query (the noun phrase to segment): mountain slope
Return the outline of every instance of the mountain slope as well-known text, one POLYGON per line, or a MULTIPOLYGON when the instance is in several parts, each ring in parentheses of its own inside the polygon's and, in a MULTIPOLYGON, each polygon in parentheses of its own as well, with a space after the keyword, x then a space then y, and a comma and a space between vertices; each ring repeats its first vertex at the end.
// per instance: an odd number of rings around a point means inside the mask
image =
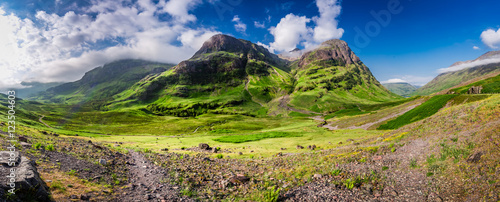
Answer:
POLYGON ((418 88, 408 83, 404 83, 389 83, 381 84, 385 87, 390 91, 398 95, 405 97, 409 97, 410 95, 411 94, 417 90, 418 88))
POLYGON ((16 96, 22 98, 27 98, 33 96, 34 96, 38 93, 46 90, 53 87, 63 84, 64 83, 58 82, 45 83, 33 82, 22 82, 20 83, 24 86, 28 86, 25 88, 15 89, 16 93, 16 96))
POLYGON ((295 77, 297 81, 291 96, 292 99, 290 103, 295 106, 317 112, 324 112, 329 113, 348 108, 355 108, 361 105, 369 105, 401 98, 390 92, 381 85, 374 77, 369 69, 365 66, 344 41, 340 40, 329 40, 321 44, 319 48, 305 53, 300 59, 297 64, 295 77))
POLYGON ((125 90, 148 75, 153 74, 158 74, 167 70, 174 65, 138 60, 120 60, 94 69, 88 72, 78 81, 67 83, 51 88, 29 99, 48 102, 72 104, 93 102, 94 103, 111 100, 113 95, 117 94, 125 90))
POLYGON ((413 93, 412 95, 429 95, 446 89, 451 88, 464 82, 496 72, 500 72, 500 62, 497 61, 500 60, 500 51, 490 51, 474 60, 454 63, 451 67, 462 65, 466 65, 468 66, 476 64, 478 65, 471 67, 456 71, 443 73, 439 75, 431 81, 413 93))

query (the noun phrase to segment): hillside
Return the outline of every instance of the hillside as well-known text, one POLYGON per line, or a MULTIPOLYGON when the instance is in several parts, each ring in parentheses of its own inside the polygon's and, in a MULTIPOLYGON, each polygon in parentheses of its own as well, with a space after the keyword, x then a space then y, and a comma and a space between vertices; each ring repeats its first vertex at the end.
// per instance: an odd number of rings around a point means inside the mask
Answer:
POLYGON ((429 95, 455 86, 473 79, 497 72, 500 72, 500 64, 498 61, 500 57, 500 51, 491 51, 486 53, 474 60, 454 63, 451 67, 462 65, 471 65, 478 64, 478 65, 456 71, 443 73, 439 75, 431 81, 410 95, 429 95))
POLYGON ((348 108, 359 108, 360 105, 370 105, 398 99, 400 97, 390 92, 380 84, 372 74, 368 67, 364 65, 349 47, 346 42, 339 40, 329 40, 321 44, 318 48, 303 54, 296 64, 292 73, 295 77, 296 81, 290 103, 295 106, 317 112, 324 112, 329 113, 348 108))
POLYGON ((100 102, 105 102, 112 99, 112 96, 117 94, 127 89, 135 83, 147 76, 158 74, 167 70, 174 65, 138 60, 122 60, 106 64, 102 67, 98 67, 88 72, 78 81, 67 83, 50 88, 28 99, 46 102, 69 104, 79 104, 86 103, 92 105, 101 105, 100 102))
POLYGON ((291 63, 271 53, 263 47, 244 40, 225 35, 215 35, 204 43, 200 50, 195 53, 192 57, 158 76, 148 78, 136 84, 126 91, 117 96, 117 100, 128 101, 135 99, 140 103, 147 103, 147 109, 156 114, 183 116, 194 116, 208 112, 252 115, 279 114, 287 114, 291 111, 298 111, 308 113, 312 111, 326 113, 354 107, 353 103, 359 103, 369 105, 400 98, 385 89, 373 76, 370 71, 349 48, 345 42, 338 40, 333 40, 325 42, 317 49, 304 54, 301 59, 291 63), (289 102, 293 107, 288 106, 289 102))
POLYGON ((381 84, 385 87, 390 91, 398 95, 405 97, 410 97, 410 95, 418 89, 418 88, 408 83, 384 83, 386 84, 381 84))

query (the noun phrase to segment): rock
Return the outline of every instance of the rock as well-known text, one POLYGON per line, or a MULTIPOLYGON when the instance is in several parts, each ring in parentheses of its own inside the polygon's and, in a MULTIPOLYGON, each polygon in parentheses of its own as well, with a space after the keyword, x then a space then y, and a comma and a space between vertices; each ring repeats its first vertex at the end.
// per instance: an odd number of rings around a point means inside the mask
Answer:
POLYGON ((80 199, 85 201, 86 200, 90 200, 90 196, 88 195, 82 194, 80 197, 80 199))
POLYGON ((480 161, 482 154, 482 152, 478 151, 480 152, 477 152, 473 154, 468 157, 467 162, 472 163, 476 163, 480 161))
POLYGON ((430 193, 428 196, 427 201, 432 202, 441 202, 443 201, 442 198, 435 193, 430 193))
POLYGON ((341 142, 337 143, 340 144, 344 144, 341 142))
POLYGON ((280 157, 278 156, 283 156, 282 152, 280 152, 275 155, 277 156, 280 157))
POLYGON ((144 196, 145 200, 149 200, 153 199, 152 195, 148 194, 147 194, 144 196))
POLYGON ((161 149, 161 151, 169 151, 169 149, 168 148, 165 148, 161 149))
POLYGON ((57 137, 60 135, 56 133, 51 134, 57 137))
POLYGON ((78 199, 78 196, 74 195, 70 195, 70 197, 68 198, 73 199, 78 199))
POLYGON ((473 86, 468 90, 468 94, 481 94, 481 92, 483 88, 482 86, 473 86))
POLYGON ((24 156, 20 157, 18 152, 11 153, 14 161, 12 162, 17 162, 15 167, 11 167, 8 165, 11 154, 10 152, 6 151, 0 151, 0 164, 0 181, 3 183, 0 183, 0 196, 3 193, 9 193, 11 186, 15 188, 15 194, 20 201, 38 201, 42 202, 51 201, 49 189, 45 183, 40 177, 38 172, 32 161, 25 157, 24 156), (11 168, 16 168, 15 172, 11 173, 11 168), (8 177, 12 175, 15 175, 15 177, 8 177), (11 182, 12 180, 12 184, 5 182, 11 182))
POLYGON ((90 144, 92 144, 92 141, 90 140, 87 142, 90 144))
POLYGON ((286 150, 286 148, 280 148, 280 150, 286 150))
POLYGON ((19 136, 18 138, 20 142, 27 142, 27 138, 22 136, 19 136))
POLYGON ((212 147, 212 152, 215 153, 219 152, 218 151, 218 149, 214 147, 213 149, 212 147))
POLYGON ((322 175, 320 174, 315 174, 314 173, 313 178, 321 179, 322 177, 322 175))
POLYGON ((22 142, 19 144, 23 147, 27 148, 31 147, 32 144, 24 142, 22 142))
POLYGON ((107 163, 106 159, 101 158, 100 160, 99 158, 99 164, 104 165, 104 167, 107 163))
POLYGON ((237 174, 237 175, 230 178, 229 181, 230 182, 234 184, 243 184, 249 181, 251 179, 242 174, 237 174))
POLYGON ((354 140, 352 139, 347 139, 346 142, 354 142, 354 140))
POLYGON ((203 150, 210 150, 211 149, 209 145, 205 143, 200 143, 199 146, 200 149, 203 150))
POLYGON ((304 147, 300 145, 297 145, 296 148, 299 149, 304 149, 304 147))
POLYGON ((316 145, 308 145, 308 147, 307 148, 311 150, 315 150, 316 149, 316 145))
POLYGON ((240 155, 243 155, 243 153, 241 152, 237 153, 240 155))
POLYGON ((375 161, 383 159, 382 158, 382 156, 374 156, 372 159, 375 161))

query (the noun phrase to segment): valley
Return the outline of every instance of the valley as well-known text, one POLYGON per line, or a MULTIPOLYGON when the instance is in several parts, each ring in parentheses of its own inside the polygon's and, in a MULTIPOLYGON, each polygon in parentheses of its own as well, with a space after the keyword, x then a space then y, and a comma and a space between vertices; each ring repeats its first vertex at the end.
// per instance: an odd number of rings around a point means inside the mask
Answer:
MULTIPOLYGON (((35 201, 330 201, 470 201, 475 200, 496 201, 500 200, 500 89, 497 64, 484 65, 441 75, 427 85, 413 92, 405 91, 401 96, 385 88, 372 74, 370 70, 343 40, 327 40, 315 49, 305 52, 299 57, 288 60, 271 53, 264 47, 245 40, 220 34, 212 37, 190 58, 176 65, 139 60, 120 60, 89 71, 80 80, 52 87, 26 99, 16 99, 17 133, 20 142, 15 144, 21 155, 30 158, 44 182, 24 191, 36 193, 38 198, 0 193, 4 198, 14 201, 30 200, 35 201), (470 94, 469 88, 482 85, 482 93, 470 94), (43 187, 48 193, 44 196, 38 195, 43 187)), ((1 126, 8 124, 8 97, 2 94, 0 98, 1 126)), ((1 146, 8 147, 6 127, 2 127, 1 146)))

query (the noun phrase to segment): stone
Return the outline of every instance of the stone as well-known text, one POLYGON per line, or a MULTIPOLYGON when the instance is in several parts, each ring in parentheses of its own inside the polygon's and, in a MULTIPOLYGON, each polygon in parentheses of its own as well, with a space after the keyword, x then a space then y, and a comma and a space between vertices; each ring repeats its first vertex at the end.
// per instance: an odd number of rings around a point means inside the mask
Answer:
POLYGON ((169 149, 168 148, 165 148, 161 149, 161 151, 169 151, 169 149))
POLYGON ((86 200, 90 200, 90 196, 88 195, 82 194, 80 197, 80 199, 86 201, 86 200))
POLYGON ((144 198, 147 200, 151 200, 153 198, 152 195, 148 194, 146 194, 144 198))
POLYGON ((247 177, 243 174, 237 174, 237 175, 230 178, 229 181, 230 182, 234 184, 243 184, 249 181, 251 179, 247 177))
POLYGON ((286 148, 280 148, 280 150, 286 150, 286 148))
POLYGON ((27 138, 22 136, 19 136, 18 138, 20 142, 27 142, 27 138))
POLYGON ((481 94, 481 92, 483 88, 482 86, 472 86, 470 89, 469 87, 468 94, 481 94))
POLYGON ((315 174, 314 173, 313 178, 321 179, 322 177, 322 175, 320 174, 315 174))
POLYGON ((20 144, 21 146, 26 148, 30 148, 32 144, 25 142, 21 142, 20 144))
POLYGON ((10 179, 15 179, 12 185, 16 188, 15 193, 20 201, 33 201, 46 202, 51 201, 49 189, 43 180, 41 179, 36 167, 29 159, 23 156, 19 156, 19 153, 16 152, 12 154, 15 155, 14 162, 17 162, 15 167, 10 167, 8 164, 11 153, 7 151, 0 151, 1 162, 0 169, 0 180, 2 183, 0 183, 0 196, 3 193, 7 193, 11 188, 10 184, 4 183, 6 182, 10 181, 10 179), (11 175, 10 168, 15 168, 16 170, 14 174, 15 178, 7 177, 11 175))
POLYGON ((200 149, 203 150, 210 150, 211 149, 209 145, 205 143, 200 143, 199 146, 200 149))
POLYGON ((212 152, 215 153, 219 152, 218 151, 218 149, 214 147, 213 149, 212 147, 212 152))
POLYGON ((104 165, 104 166, 107 165, 107 160, 102 158, 100 159, 99 160, 99 164, 104 165))
POLYGON ((299 149, 304 149, 304 147, 300 145, 297 145, 296 148, 299 149))
POLYGON ((482 152, 478 151, 480 152, 477 152, 473 154, 468 157, 467 162, 472 163, 476 163, 480 161, 482 154, 482 152))
POLYGON ((243 155, 243 153, 241 152, 237 153, 240 155, 243 155))
POLYGON ((308 147, 307 148, 311 150, 315 150, 316 149, 316 145, 308 145, 308 147))
POLYGON ((68 198, 73 199, 78 199, 78 196, 74 195, 70 195, 70 197, 68 198))

